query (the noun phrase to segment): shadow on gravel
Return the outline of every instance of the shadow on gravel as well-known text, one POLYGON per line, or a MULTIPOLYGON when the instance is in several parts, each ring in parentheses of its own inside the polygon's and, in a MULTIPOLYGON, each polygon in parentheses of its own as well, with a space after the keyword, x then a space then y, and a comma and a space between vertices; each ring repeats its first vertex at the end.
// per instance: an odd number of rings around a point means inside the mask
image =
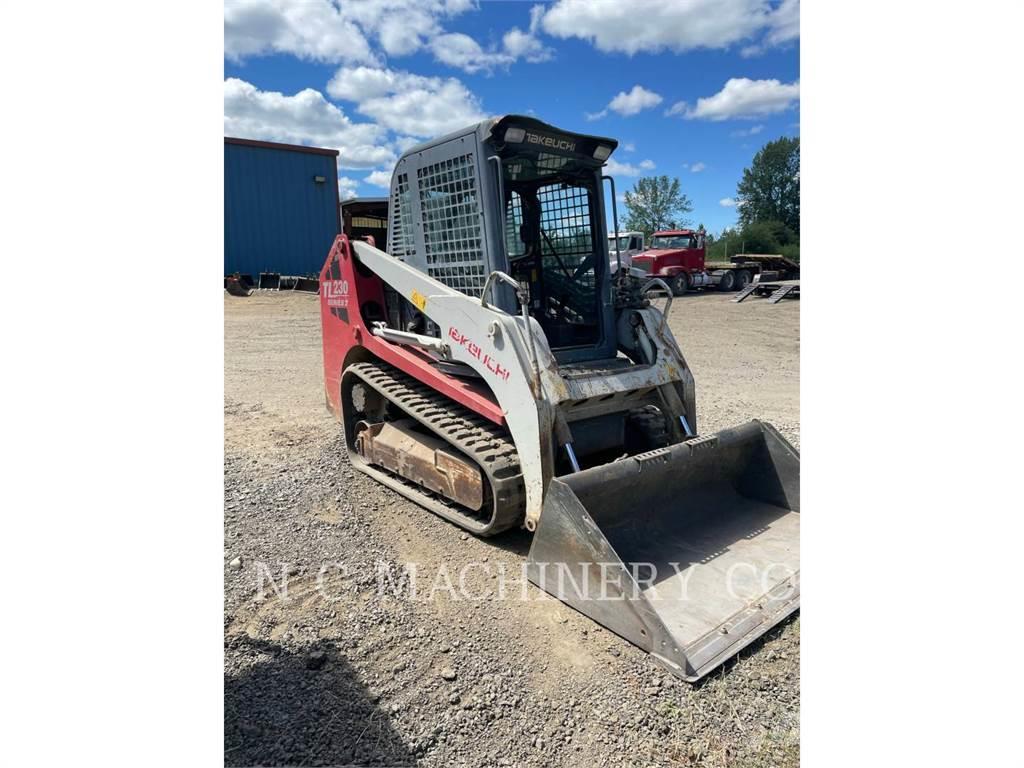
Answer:
POLYGON ((525 558, 528 556, 533 537, 532 533, 520 528, 506 531, 492 537, 480 537, 479 541, 483 543, 525 558))
POLYGON ((399 767, 415 765, 416 760, 391 726, 389 718, 374 702, 344 659, 331 650, 324 649, 321 656, 309 653, 295 654, 276 644, 244 636, 228 640, 225 653, 236 661, 245 661, 245 671, 236 676, 225 673, 224 693, 225 766, 355 765, 399 767))

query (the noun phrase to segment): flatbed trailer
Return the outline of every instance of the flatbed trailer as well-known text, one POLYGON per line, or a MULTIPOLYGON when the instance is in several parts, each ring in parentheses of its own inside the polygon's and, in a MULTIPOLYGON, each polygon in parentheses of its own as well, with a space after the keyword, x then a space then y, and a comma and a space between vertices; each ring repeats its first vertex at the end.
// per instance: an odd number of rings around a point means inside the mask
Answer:
POLYGON ((736 254, 727 262, 705 262, 705 268, 710 272, 720 270, 745 270, 752 276, 761 275, 760 283, 766 280, 782 280, 799 279, 800 268, 799 264, 779 254, 736 254))
POLYGON ((729 300, 735 303, 740 303, 752 295, 767 297, 769 303, 776 304, 784 298, 800 299, 800 279, 794 280, 770 280, 764 281, 756 280, 729 300))
POLYGON ((799 279, 799 264, 780 254, 737 254, 724 261, 705 262, 706 242, 703 230, 678 229, 658 231, 653 234, 648 250, 633 257, 632 266, 651 277, 661 278, 671 289, 674 295, 682 295, 692 289, 714 289, 725 292, 744 291, 756 281, 799 279))
POLYGON ((707 267, 734 267, 757 268, 782 272, 799 272, 800 267, 798 263, 780 254, 735 254, 726 262, 707 262, 707 267))

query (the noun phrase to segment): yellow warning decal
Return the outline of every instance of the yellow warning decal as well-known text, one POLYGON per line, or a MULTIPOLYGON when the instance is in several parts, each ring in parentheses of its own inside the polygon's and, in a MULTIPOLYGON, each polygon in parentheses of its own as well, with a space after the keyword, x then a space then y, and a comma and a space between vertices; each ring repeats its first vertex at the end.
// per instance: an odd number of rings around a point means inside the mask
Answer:
POLYGON ((411 301, 420 311, 424 311, 427 303, 427 297, 423 295, 414 289, 411 295, 411 301))

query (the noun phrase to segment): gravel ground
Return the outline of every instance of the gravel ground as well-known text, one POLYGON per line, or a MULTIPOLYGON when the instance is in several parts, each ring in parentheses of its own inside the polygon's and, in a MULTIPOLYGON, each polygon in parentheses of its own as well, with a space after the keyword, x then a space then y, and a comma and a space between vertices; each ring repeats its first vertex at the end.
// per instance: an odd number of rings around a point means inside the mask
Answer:
MULTIPOLYGON (((523 531, 479 541, 350 468, 334 421, 324 407, 317 296, 283 293, 225 298, 225 761, 227 765, 521 766, 779 766, 799 763, 799 617, 778 627, 695 687, 672 678, 641 651, 531 587, 525 600, 488 598, 500 571, 516 578, 530 541, 523 531), (472 599, 452 600, 438 574, 450 575, 453 582, 468 561, 482 564, 465 574, 464 591, 472 599), (399 568, 416 562, 419 590, 414 600, 399 568), (377 589, 382 573, 392 591, 377 589)), ((774 424, 799 447, 799 302, 789 301, 773 306, 754 298, 736 306, 714 293, 689 295, 673 303, 671 324, 697 380, 700 432, 707 433, 757 417, 774 424)))

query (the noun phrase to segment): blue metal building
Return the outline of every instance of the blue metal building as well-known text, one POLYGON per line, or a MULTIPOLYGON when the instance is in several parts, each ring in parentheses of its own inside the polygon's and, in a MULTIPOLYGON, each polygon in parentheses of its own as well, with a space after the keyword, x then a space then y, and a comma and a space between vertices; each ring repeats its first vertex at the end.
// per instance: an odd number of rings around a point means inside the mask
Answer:
POLYGON ((225 159, 225 222, 224 275, 239 273, 257 278, 260 272, 272 272, 284 275, 317 276, 340 227, 337 163, 338 150, 334 150, 224 137, 225 159))

